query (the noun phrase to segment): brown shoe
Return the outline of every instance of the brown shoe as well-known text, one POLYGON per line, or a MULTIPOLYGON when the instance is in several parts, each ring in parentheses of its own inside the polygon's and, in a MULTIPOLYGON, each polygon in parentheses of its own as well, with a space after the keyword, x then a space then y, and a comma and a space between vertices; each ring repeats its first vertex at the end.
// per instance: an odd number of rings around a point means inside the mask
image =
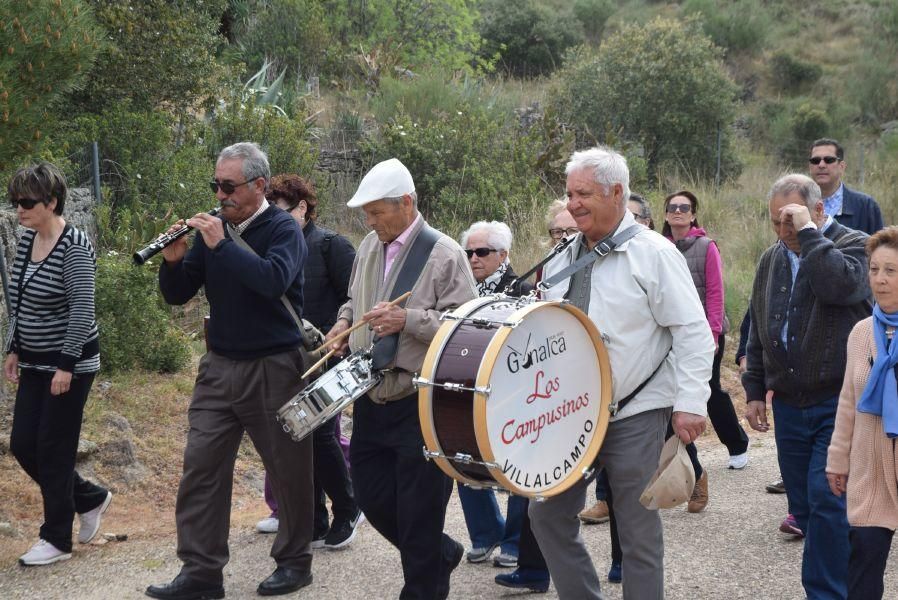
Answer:
POLYGON ((698 513, 705 509, 708 503, 709 498, 708 493, 708 488, 707 471, 703 470, 702 476, 697 480, 687 507, 688 513, 698 513))
POLYGON ((586 509, 579 513, 579 517, 582 523, 587 524, 597 524, 605 522, 609 520, 609 509, 607 503, 604 501, 597 501, 595 505, 588 509, 586 509))

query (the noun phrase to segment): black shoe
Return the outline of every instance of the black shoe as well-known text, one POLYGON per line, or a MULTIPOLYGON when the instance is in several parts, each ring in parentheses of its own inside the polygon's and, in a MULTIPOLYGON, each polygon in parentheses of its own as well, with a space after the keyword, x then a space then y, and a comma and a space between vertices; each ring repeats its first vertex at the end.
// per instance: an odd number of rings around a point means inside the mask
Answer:
POLYGON ((501 586, 517 589, 525 589, 535 592, 544 593, 548 591, 550 581, 550 577, 548 571, 537 569, 519 568, 510 573, 499 574, 494 579, 495 583, 501 586))
POLYGON ((146 595, 150 597, 165 600, 212 600, 224 598, 225 594, 222 585, 213 584, 195 579, 180 573, 174 580, 167 584, 149 586, 145 591, 146 595))
POLYGON ((437 597, 441 600, 445 600, 449 594, 451 573, 458 567, 464 555, 464 546, 453 540, 455 546, 448 556, 444 557, 446 564, 445 579, 438 584, 437 597))
POLYGON ((353 519, 348 521, 344 520, 335 520, 326 536, 324 540, 324 547, 331 550, 340 549, 350 544, 355 537, 357 528, 365 519, 364 514, 359 510, 353 519))
POLYGON ((290 593, 308 585, 312 583, 312 573, 290 568, 278 566, 269 577, 259 584, 256 592, 260 595, 267 596, 280 595, 290 593))

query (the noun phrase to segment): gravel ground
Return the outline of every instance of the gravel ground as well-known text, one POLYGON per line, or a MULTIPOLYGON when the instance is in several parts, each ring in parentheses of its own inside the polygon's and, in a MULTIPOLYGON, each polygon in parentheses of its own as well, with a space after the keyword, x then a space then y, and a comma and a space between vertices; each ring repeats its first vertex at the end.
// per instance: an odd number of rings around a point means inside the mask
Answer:
MULTIPOLYGON (((683 507, 664 511, 666 587, 668 599, 723 599, 756 598, 793 600, 804 597, 800 582, 801 542, 778 532, 777 528, 786 511, 785 496, 764 493, 764 484, 778 477, 772 433, 752 437, 751 461, 745 471, 726 471, 726 451, 712 436, 700 440, 700 457, 708 472, 711 502, 703 513, 691 516, 683 507)), ((0 598, 33 598, 94 600, 143 598, 143 590, 148 584, 168 581, 178 572, 174 536, 154 537, 136 535, 126 542, 77 549, 72 560, 45 567, 29 568, 15 566, 0 571, 0 598)), ((398 553, 367 524, 362 525, 353 544, 343 551, 316 551, 313 566, 314 584, 288 597, 321 600, 377 600, 397 597, 401 586, 401 570, 398 553)), ((252 519, 245 517, 231 529, 231 561, 224 574, 227 598, 256 598, 255 587, 274 568, 268 553, 271 538, 252 533, 252 519)), ((496 586, 492 580, 500 570, 488 564, 474 565, 463 563, 452 576, 451 599, 509 598, 520 595, 496 586)), ((607 524, 588 526, 582 531, 603 580, 609 564, 610 550, 607 524)), ((461 541, 468 542, 457 496, 452 496, 447 519, 447 531, 461 541)), ((898 569, 891 568, 887 574, 885 598, 898 598, 898 569)), ((603 590, 609 599, 621 598, 621 586, 603 583, 603 590)), ((532 597, 557 598, 553 587, 546 595, 532 597)))

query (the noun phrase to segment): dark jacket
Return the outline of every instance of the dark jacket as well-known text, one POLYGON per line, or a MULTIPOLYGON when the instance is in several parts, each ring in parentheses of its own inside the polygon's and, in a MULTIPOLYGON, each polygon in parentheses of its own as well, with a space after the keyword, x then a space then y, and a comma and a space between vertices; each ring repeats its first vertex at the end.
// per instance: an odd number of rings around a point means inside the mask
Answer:
MULTIPOLYGON (((527 295, 534 289, 534 285, 526 281, 521 281, 512 289, 508 295, 514 297, 518 297, 527 295)), ((497 285, 496 292, 504 292, 505 289, 517 276, 510 264, 509 265, 505 273, 497 285)))
POLYGON ((335 323, 338 309, 349 299, 348 290, 352 267, 356 253, 351 243, 344 237, 328 229, 320 227, 310 220, 303 228, 303 233, 308 249, 308 255, 304 268, 304 307, 303 316, 325 334, 330 330, 335 323))
POLYGON ((289 214, 272 205, 254 220, 241 236, 256 253, 251 253, 238 246, 228 235, 213 249, 208 248, 199 232, 183 260, 171 267, 163 260, 159 275, 161 291, 166 302, 177 305, 187 303, 203 285, 210 305, 210 318, 207 339, 209 349, 233 360, 248 360, 296 349, 300 343, 300 333, 297 324, 282 303, 281 296, 285 294, 299 315, 303 311, 303 267, 307 254, 305 242, 298 225, 289 214))
POLYGON ((843 186, 843 201, 841 213, 834 218, 842 225, 849 228, 864 232, 871 235, 884 227, 883 219, 880 208, 874 199, 868 195, 843 186))
POLYGON ((747 371, 741 376, 748 400, 764 400, 766 390, 773 389, 776 398, 791 405, 802 407, 816 404, 839 394, 845 369, 847 338, 855 323, 871 314, 870 292, 867 276, 867 263, 864 247, 867 235, 833 222, 823 235, 815 229, 802 230, 797 234, 801 247, 801 265, 792 291, 789 260, 781 243, 773 244, 761 257, 754 281, 750 307, 751 320, 747 350, 747 371), (782 327, 788 315, 788 346, 784 347, 781 337, 782 327))

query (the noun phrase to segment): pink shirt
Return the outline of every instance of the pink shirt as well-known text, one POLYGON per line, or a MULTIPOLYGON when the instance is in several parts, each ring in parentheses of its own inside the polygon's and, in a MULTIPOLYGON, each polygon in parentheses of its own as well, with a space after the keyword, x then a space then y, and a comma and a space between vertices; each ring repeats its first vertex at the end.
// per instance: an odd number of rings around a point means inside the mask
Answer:
POLYGON ((414 227, 422 217, 419 212, 415 219, 394 241, 384 244, 385 250, 385 258, 384 281, 386 281, 395 260, 400 251, 411 234, 411 232, 414 227))

